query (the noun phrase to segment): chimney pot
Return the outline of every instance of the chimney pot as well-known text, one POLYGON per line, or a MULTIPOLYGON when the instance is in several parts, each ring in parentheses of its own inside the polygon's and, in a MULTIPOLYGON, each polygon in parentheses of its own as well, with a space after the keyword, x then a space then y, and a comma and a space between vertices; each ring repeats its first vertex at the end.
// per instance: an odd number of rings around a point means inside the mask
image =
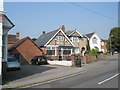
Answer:
POLYGON ((65 26, 63 24, 61 28, 64 33, 65 31, 65 26))
POLYGON ((20 33, 18 31, 16 34, 16 38, 19 39, 20 33))
POLYGON ((43 36, 46 32, 44 31, 42 32, 43 36))

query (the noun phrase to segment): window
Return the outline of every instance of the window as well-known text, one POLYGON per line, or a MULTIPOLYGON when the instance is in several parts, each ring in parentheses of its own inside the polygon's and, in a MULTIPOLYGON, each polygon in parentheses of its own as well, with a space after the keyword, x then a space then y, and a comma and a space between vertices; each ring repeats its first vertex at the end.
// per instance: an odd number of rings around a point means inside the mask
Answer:
POLYGON ((64 48, 60 48, 62 49, 58 52, 61 53, 62 56, 65 56, 73 54, 72 53, 72 49, 64 48))
POLYGON ((97 38, 95 36, 92 41, 93 41, 94 44, 97 44, 97 38))
POLYGON ((101 45, 104 45, 104 42, 101 42, 101 45))
POLYGON ((71 55, 71 49, 63 49, 63 56, 66 55, 71 55))
POLYGON ((50 55, 55 55, 55 47, 47 47, 46 50, 47 54, 50 55))
POLYGON ((79 42, 79 38, 77 37, 72 37, 69 39, 73 42, 79 42))
POLYGON ((80 52, 79 48, 75 48, 74 50, 75 54, 81 53, 80 52))
POLYGON ((59 41, 64 41, 64 36, 56 36, 56 40, 59 41))

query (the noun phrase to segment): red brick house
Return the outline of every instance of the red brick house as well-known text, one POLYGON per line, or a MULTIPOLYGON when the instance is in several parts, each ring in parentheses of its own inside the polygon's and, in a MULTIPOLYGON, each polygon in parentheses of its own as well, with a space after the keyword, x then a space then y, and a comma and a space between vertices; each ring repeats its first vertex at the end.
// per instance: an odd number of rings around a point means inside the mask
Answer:
POLYGON ((19 60, 21 64, 25 64, 29 63, 30 65, 32 58, 33 60, 33 57, 42 55, 43 54, 41 49, 28 37, 26 37, 18 41, 13 45, 11 47, 10 46, 8 50, 9 54, 14 56, 19 60))
POLYGON ((107 48, 108 42, 109 41, 101 39, 101 49, 104 54, 108 53, 107 52, 107 48))
POLYGON ((16 35, 13 35, 9 34, 8 37, 8 48, 12 46, 14 44, 19 40, 20 40, 19 37, 19 32, 17 32, 16 35))

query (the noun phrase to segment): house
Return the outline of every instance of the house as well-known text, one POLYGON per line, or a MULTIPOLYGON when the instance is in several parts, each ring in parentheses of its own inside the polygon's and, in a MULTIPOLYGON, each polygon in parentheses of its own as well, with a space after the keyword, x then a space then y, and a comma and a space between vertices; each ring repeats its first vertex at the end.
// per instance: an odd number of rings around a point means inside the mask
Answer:
POLYGON ((9 55, 12 55, 18 59, 21 64, 31 64, 31 60, 36 56, 39 56, 43 54, 42 50, 28 37, 26 37, 22 39, 13 44, 10 48, 9 46, 8 53, 9 51, 9 55))
POLYGON ((101 39, 101 50, 105 55, 107 53, 107 49, 108 41, 103 39, 101 39))
POLYGON ((77 30, 70 30, 66 31, 66 34, 73 44, 74 46, 74 53, 79 55, 83 54, 81 55, 84 56, 84 53, 86 50, 87 39, 84 37, 83 38, 83 34, 82 36, 77 30))
POLYGON ((13 35, 9 34, 8 37, 8 49, 10 47, 20 39, 19 37, 20 35, 18 31, 16 34, 17 35, 13 35))
POLYGON ((101 51, 101 38, 94 32, 92 33, 85 34, 85 35, 87 38, 89 42, 90 48, 91 49, 98 49, 96 50, 101 51))
POLYGON ((73 53, 74 45, 70 40, 65 33, 65 28, 63 27, 60 28, 55 30, 47 33, 46 34, 44 30, 42 35, 40 35, 40 36, 35 42, 38 46, 39 47, 42 49, 45 54, 47 54, 48 58, 51 60, 69 60, 72 58, 70 57, 73 53))
POLYGON ((6 70, 7 54, 8 46, 7 48, 8 34, 9 30, 13 28, 14 26, 14 25, 10 20, 5 14, 3 11, 0 11, 0 59, 2 62, 2 75, 5 76, 6 70))

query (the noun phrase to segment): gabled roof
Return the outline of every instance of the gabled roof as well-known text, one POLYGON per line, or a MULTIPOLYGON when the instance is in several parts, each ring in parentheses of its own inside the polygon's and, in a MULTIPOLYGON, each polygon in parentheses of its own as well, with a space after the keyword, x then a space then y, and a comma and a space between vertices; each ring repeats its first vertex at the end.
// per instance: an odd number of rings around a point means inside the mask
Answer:
POLYGON ((3 15, 2 19, 3 23, 3 27, 4 26, 11 29, 12 28, 15 26, 9 18, 4 14, 3 15))
POLYGON ((71 44, 73 47, 74 45, 73 44, 66 35, 61 29, 61 28, 58 29, 51 32, 49 32, 45 34, 40 36, 35 42, 38 46, 46 46, 52 39, 53 41, 53 39, 59 32, 60 30, 66 38, 71 44))
POLYGON ((9 48, 7 49, 10 50, 15 49, 16 48, 20 45, 25 41, 29 39, 29 37, 26 37, 18 41, 13 45, 9 48))
POLYGON ((12 50, 16 48, 26 41, 26 40, 30 39, 29 40, 33 42, 35 46, 41 50, 29 37, 26 37, 18 41, 9 48, 8 49, 8 50, 12 50))
POLYGON ((69 30, 64 33, 68 36, 74 31, 76 30, 69 30))
POLYGON ((44 46, 53 36, 57 33, 59 29, 52 31, 40 36, 35 42, 38 46, 44 46))
POLYGON ((85 35, 90 39, 91 38, 94 33, 95 35, 95 32, 92 33, 86 34, 85 35))
POLYGON ((69 30, 65 32, 67 36, 71 36, 74 32, 78 33, 82 38, 83 36, 76 30, 69 30))

